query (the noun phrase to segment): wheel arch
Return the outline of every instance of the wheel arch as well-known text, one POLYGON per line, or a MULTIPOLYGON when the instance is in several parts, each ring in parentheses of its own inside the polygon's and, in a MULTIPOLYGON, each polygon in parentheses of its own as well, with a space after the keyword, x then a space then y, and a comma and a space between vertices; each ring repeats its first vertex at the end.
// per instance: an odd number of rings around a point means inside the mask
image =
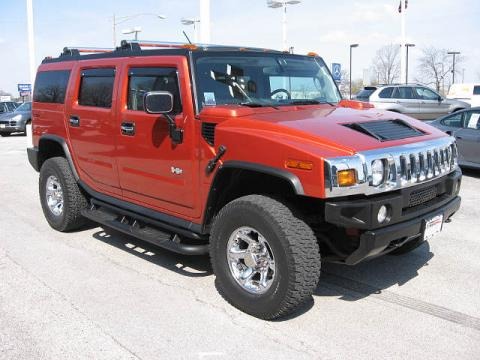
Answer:
POLYGON ((75 180, 79 180, 78 174, 74 165, 70 150, 64 138, 51 134, 46 134, 41 136, 39 140, 38 151, 37 168, 39 170, 45 161, 50 158, 58 156, 65 157, 67 160, 74 176, 75 180))
POLYGON ((304 190, 300 180, 297 176, 285 170, 270 167, 254 163, 239 161, 227 161, 218 170, 212 182, 207 200, 202 227, 203 232, 208 232, 213 219, 221 208, 229 202, 239 197, 251 194, 281 194, 285 197, 292 197, 304 195, 304 190))

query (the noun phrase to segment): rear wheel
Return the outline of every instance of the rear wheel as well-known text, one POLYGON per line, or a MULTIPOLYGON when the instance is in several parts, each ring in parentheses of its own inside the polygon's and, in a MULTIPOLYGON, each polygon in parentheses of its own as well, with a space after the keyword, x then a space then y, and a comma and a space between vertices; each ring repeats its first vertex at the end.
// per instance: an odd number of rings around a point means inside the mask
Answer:
POLYGON ((45 216, 50 226, 55 229, 63 232, 73 230, 82 226, 86 223, 86 219, 81 215, 81 210, 87 207, 88 202, 85 196, 81 191, 73 175, 69 165, 66 159, 62 157, 55 157, 49 159, 44 162, 40 170, 39 189, 41 205, 45 216))
POLYGON ((321 260, 317 240, 311 228, 284 204, 267 196, 255 195, 248 195, 230 202, 219 213, 212 226, 210 252, 212 264, 216 278, 216 285, 221 295, 231 304, 241 310, 256 317, 269 320, 285 316, 310 298, 319 280, 321 260))

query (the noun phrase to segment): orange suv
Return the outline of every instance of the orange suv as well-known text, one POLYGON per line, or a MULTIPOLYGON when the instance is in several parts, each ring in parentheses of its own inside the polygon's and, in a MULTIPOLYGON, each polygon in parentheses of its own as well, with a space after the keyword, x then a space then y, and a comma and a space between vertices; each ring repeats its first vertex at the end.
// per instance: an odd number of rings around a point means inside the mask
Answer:
POLYGON ((178 253, 195 255, 210 254, 218 289, 226 300, 244 312, 263 319, 272 319, 287 315, 312 296, 319 280, 322 261, 353 264, 385 254, 407 252, 434 236, 460 206, 459 190, 461 178, 454 139, 438 130, 404 115, 379 110, 360 102, 343 100, 324 61, 314 53, 304 56, 264 49, 135 41, 124 41, 118 49, 65 48, 59 58, 46 58, 39 68, 35 83, 33 105, 33 146, 27 150, 30 163, 39 173, 40 200, 47 221, 55 230, 68 231, 79 228, 88 219, 178 253))

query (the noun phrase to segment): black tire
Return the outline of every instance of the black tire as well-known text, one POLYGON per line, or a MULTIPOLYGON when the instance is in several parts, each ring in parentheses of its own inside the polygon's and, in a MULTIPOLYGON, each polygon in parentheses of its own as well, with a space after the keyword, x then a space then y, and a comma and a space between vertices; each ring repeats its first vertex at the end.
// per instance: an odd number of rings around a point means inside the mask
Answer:
POLYGON ((2 132, 1 134, 0 132, 0 136, 5 137, 7 137, 11 135, 11 133, 6 132, 2 132))
POLYGON ((216 276, 216 285, 219 292, 225 300, 242 311, 261 319, 270 320, 286 316, 305 302, 310 299, 317 285, 320 276, 321 260, 318 242, 311 228, 301 219, 293 214, 287 206, 278 201, 263 195, 248 195, 232 201, 223 208, 216 217, 212 228, 210 242, 210 254, 213 270, 216 276), (227 249, 228 239, 235 230, 247 226, 257 229, 268 241, 275 259, 276 273, 269 289, 264 294, 251 294, 239 285, 231 273, 227 260, 227 249))
POLYGON ((81 210, 88 206, 88 202, 86 197, 80 189, 74 177, 68 162, 64 157, 55 157, 49 159, 44 162, 40 170, 39 187, 40 200, 45 217, 50 226, 58 231, 65 232, 77 229, 85 224, 86 220, 81 214, 81 210), (57 215, 52 212, 48 206, 46 194, 46 185, 47 181, 50 176, 54 176, 60 182, 63 194, 63 207, 61 214, 57 215))
POLYGON ((423 239, 421 236, 416 239, 410 241, 398 248, 388 253, 390 255, 395 255, 393 256, 402 255, 408 253, 414 250, 418 247, 423 243, 423 239))

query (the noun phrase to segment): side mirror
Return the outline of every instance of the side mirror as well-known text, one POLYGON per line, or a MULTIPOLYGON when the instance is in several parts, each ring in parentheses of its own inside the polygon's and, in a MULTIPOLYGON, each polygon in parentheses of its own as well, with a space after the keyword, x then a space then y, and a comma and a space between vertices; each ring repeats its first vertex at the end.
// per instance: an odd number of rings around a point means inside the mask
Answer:
POLYGON ((170 113, 173 109, 173 96, 170 92, 164 91, 150 91, 152 92, 147 92, 144 96, 143 100, 144 104, 144 108, 147 113, 154 114, 163 114, 170 113))
POLYGON ((437 98, 438 102, 442 102, 444 100, 442 96, 438 96, 438 100, 437 98))
POLYGON ((177 127, 174 118, 170 114, 173 109, 173 94, 169 92, 165 91, 153 91, 145 93, 143 100, 145 112, 152 114, 163 114, 167 120, 169 128, 169 134, 171 141, 175 144, 179 144, 183 142, 183 130, 177 127))

